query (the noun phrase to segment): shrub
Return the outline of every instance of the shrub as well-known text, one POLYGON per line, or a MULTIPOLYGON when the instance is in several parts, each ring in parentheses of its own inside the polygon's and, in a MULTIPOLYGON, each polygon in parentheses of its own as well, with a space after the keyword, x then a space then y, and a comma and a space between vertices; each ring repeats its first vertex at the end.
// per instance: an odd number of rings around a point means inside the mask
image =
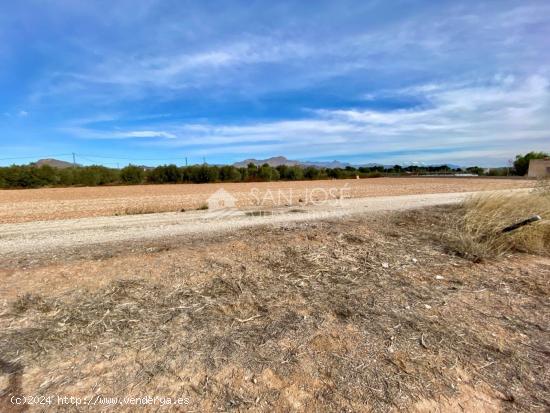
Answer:
POLYGON ((121 170, 120 174, 120 178, 123 183, 130 184, 139 184, 143 182, 145 174, 143 168, 133 165, 128 165, 121 170))
POLYGON ((266 164, 263 164, 259 169, 257 173, 257 178, 263 181, 274 181, 279 180, 280 176, 278 170, 266 164))
POLYGON ((154 183, 176 183, 182 181, 182 175, 179 169, 176 165, 172 164, 170 165, 162 165, 155 168, 147 172, 147 181, 154 183))
POLYGON ((550 198, 533 192, 481 195, 475 196, 468 200, 461 206, 461 218, 449 222, 449 231, 443 236, 451 250, 462 256, 477 261, 484 258, 493 257, 512 251, 543 254, 550 254, 550 198), (511 232, 503 233, 503 228, 534 215, 540 215, 544 220, 520 228, 511 232))
POLYGON ((219 173, 219 178, 221 181, 230 182, 237 182, 241 180, 241 173, 233 166, 227 165, 221 167, 219 173))
POLYGON ((320 174, 320 172, 318 168, 312 167, 307 167, 304 171, 304 173, 303 174, 306 179, 309 179, 314 180, 319 178, 320 174))
POLYGON ((300 166, 295 166, 279 165, 276 169, 279 174, 279 178, 283 180, 300 180, 304 178, 304 171, 300 166))

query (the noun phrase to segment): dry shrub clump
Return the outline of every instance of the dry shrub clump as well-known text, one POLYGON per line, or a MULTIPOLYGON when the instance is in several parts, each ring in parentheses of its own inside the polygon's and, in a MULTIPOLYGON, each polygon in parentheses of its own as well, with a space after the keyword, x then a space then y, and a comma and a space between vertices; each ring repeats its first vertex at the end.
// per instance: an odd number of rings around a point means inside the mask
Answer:
POLYGON ((494 257, 514 251, 546 255, 550 252, 550 198, 540 191, 534 191, 530 193, 511 193, 507 194, 499 193, 479 195, 468 199, 460 208, 458 216, 449 217, 449 229, 444 235, 447 246, 454 252, 461 256, 477 261, 487 258, 494 257), (538 214, 543 219, 509 232, 503 232, 504 228, 528 218, 538 214))

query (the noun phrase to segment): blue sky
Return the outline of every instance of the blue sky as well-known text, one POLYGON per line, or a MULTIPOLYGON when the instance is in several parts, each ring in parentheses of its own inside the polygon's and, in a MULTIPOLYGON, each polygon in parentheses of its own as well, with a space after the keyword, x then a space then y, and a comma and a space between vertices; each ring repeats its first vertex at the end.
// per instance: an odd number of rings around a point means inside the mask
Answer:
POLYGON ((151 164, 197 162, 221 163, 280 155, 302 160, 339 160, 357 163, 448 163, 489 166, 504 165, 518 153, 550 149, 550 1, 315 1, 188 1, 134 0, 130 1, 22 0, 0 4, 0 164, 23 163, 48 155, 67 160, 74 151, 79 163, 125 164, 129 162, 151 164))

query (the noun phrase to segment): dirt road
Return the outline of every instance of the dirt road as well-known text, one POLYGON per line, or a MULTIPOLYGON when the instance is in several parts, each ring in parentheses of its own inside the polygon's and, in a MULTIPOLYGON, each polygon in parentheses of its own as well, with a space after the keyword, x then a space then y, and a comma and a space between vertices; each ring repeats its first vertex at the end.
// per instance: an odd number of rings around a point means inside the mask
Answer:
POLYGON ((16 254, 55 253, 56 249, 65 248, 82 248, 93 245, 111 243, 125 243, 133 241, 154 240, 200 233, 204 234, 262 225, 278 225, 288 223, 339 217, 384 210, 399 210, 427 206, 458 203, 475 192, 413 195, 334 200, 315 205, 293 206, 266 210, 248 209, 192 211, 180 213, 164 213, 111 217, 97 217, 65 220, 32 222, 0 225, 0 258, 16 254))

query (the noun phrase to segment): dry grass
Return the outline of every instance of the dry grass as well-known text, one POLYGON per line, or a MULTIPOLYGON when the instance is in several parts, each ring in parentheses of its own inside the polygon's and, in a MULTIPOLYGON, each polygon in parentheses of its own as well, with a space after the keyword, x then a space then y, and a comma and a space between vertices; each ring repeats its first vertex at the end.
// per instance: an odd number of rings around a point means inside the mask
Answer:
MULTIPOLYGON (((408 411, 427 400, 436 404, 432 410, 448 410, 448 401, 457 400, 466 385, 477 390, 471 399, 480 399, 480 388, 491 397, 488 404, 474 406, 460 399, 459 405, 471 412, 494 406, 525 411, 543 411, 549 408, 547 363, 549 338, 547 327, 550 265, 525 261, 475 265, 469 261, 443 252, 443 245, 418 234, 419 223, 431 234, 445 229, 443 218, 461 214, 452 207, 384 215, 377 220, 358 218, 345 221, 309 222, 286 227, 244 231, 212 241, 135 258, 135 279, 116 279, 102 287, 24 296, 11 302, 0 316, 0 355, 15 381, 8 390, 13 393, 122 396, 127 395, 155 395, 190 398, 192 411, 408 411), (142 267, 155 257, 167 269, 155 280, 142 267)), ((136 411, 130 405, 115 410, 136 411)))
MULTIPOLYGON (((114 213, 115 216, 130 215, 135 215, 150 214, 172 212, 184 212, 187 210, 176 203, 176 205, 168 204, 170 205, 154 204, 136 204, 138 205, 128 206, 114 213)), ((208 210, 208 204, 202 204, 193 209, 197 210, 208 210)))
POLYGON ((180 207, 168 205, 135 205, 126 207, 114 213, 115 216, 130 215, 136 215, 149 214, 171 212, 185 212, 185 209, 180 207))
POLYGON ((458 215, 454 214, 445 218, 448 230, 443 233, 443 237, 451 250, 474 261, 501 255, 514 251, 542 254, 548 254, 550 250, 550 197, 544 195, 542 191, 519 193, 482 195, 473 197, 465 202, 459 210, 458 215), (522 227, 511 232, 503 233, 503 228, 535 215, 543 217, 541 221, 522 227))
POLYGON ((533 191, 535 193, 543 196, 550 197, 550 177, 544 177, 546 178, 542 178, 538 179, 533 191))

